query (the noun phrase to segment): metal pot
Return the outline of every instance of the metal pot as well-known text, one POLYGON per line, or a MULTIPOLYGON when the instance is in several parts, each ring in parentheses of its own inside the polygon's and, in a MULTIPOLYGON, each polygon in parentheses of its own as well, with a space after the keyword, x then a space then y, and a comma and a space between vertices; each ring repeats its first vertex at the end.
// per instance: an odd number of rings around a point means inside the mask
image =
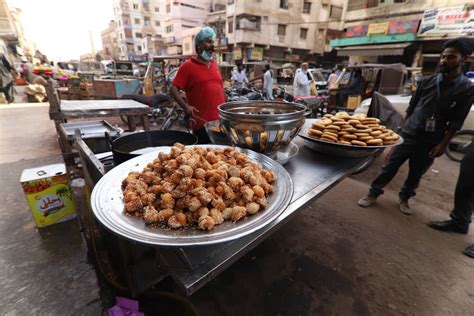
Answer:
POLYGON ((192 145, 196 144, 198 140, 197 137, 189 133, 180 131, 165 130, 161 131, 142 132, 125 135, 113 140, 107 134, 106 136, 113 154, 114 160, 117 165, 132 158, 136 157, 153 150, 153 147, 167 146, 171 146, 177 142, 186 145, 192 145))

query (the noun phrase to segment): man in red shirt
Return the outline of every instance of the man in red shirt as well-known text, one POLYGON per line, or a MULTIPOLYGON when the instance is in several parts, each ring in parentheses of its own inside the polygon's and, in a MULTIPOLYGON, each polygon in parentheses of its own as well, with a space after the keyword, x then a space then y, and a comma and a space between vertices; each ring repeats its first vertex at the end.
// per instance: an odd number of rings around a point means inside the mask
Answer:
POLYGON ((195 37, 195 46, 196 56, 185 62, 181 65, 173 82, 170 91, 171 95, 187 114, 191 115, 191 121, 195 123, 193 127, 194 133, 198 138, 200 144, 211 143, 203 125, 208 122, 219 119, 217 106, 225 102, 222 77, 216 62, 213 60, 214 48, 214 39, 216 35, 213 29, 209 27, 203 27, 195 37), (187 101, 181 97, 179 90, 185 90, 187 101))

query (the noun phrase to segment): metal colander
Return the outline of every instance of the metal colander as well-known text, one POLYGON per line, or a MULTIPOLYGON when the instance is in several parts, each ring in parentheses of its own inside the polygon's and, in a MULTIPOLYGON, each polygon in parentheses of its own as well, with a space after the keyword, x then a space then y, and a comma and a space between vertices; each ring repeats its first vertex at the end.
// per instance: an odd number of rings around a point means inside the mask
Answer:
POLYGON ((225 103, 219 106, 219 113, 221 126, 230 141, 237 146, 250 149, 258 152, 268 154, 276 152, 279 148, 288 145, 291 141, 298 133, 305 121, 304 115, 306 107, 303 105, 293 103, 272 101, 239 101, 225 103))

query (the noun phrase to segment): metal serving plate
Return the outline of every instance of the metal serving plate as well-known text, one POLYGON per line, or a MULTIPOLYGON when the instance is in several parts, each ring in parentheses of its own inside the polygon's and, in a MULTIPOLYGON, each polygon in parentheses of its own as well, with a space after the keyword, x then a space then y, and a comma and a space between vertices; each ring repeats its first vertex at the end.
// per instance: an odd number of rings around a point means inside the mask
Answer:
POLYGON ((277 152, 269 156, 272 158, 282 165, 284 165, 289 162, 292 158, 298 154, 299 148, 297 144, 292 141, 286 146, 278 149, 277 152))
POLYGON ((308 130, 311 128, 312 124, 316 119, 307 119, 299 135, 299 136, 303 138, 305 146, 318 152, 331 155, 343 157, 356 158, 366 157, 372 154, 375 150, 399 145, 403 143, 403 139, 400 135, 400 139, 396 143, 392 145, 374 146, 368 146, 366 147, 349 145, 327 142, 311 136, 308 134, 308 130))
MULTIPOLYGON (((237 148, 235 149, 247 154, 252 161, 260 163, 264 168, 272 170, 276 175, 276 180, 274 184, 274 191, 268 198, 269 206, 262 211, 234 223, 227 221, 220 225, 216 225, 212 231, 203 231, 196 228, 189 228, 176 230, 161 228, 148 228, 143 220, 125 215, 121 182, 132 171, 140 171, 157 156, 157 152, 145 154, 127 161, 119 165, 105 174, 95 186, 91 196, 91 206, 95 216, 103 225, 116 234, 135 241, 150 244, 164 246, 200 246, 230 241, 247 235, 265 226, 277 218, 286 208, 290 203, 293 193, 293 183, 289 174, 280 164, 264 155, 248 150, 237 148)), ((221 149, 228 147, 220 145, 198 145, 200 146, 221 149)), ((171 147, 158 147, 158 152, 164 152, 169 153, 171 147)))

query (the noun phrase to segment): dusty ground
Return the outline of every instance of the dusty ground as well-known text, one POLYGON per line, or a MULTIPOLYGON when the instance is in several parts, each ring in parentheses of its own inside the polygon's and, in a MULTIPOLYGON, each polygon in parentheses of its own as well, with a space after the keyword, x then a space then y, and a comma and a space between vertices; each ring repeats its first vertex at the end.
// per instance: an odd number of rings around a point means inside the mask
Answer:
MULTIPOLYGON (((430 230, 425 224, 428 220, 447 218, 459 165, 441 156, 428 172, 412 205, 417 211, 411 216, 402 215, 397 208, 397 193, 406 173, 405 167, 389 186, 387 191, 373 207, 364 209, 357 206, 356 201, 366 193, 368 185, 379 169, 383 159, 366 172, 346 179, 323 197, 299 213, 297 217, 199 291, 189 298, 202 315, 313 315, 317 314, 356 315, 416 314, 421 315, 474 315, 474 261, 460 254, 464 247, 474 241, 473 229, 469 235, 448 234, 430 230)), ((53 226, 47 230, 38 231, 34 226, 21 189, 17 182, 24 168, 61 161, 54 128, 47 115, 47 108, 39 106, 25 108, 19 105, 13 108, 0 108, 0 181, 6 200, 0 206, 1 219, 0 224, 0 315, 98 315, 114 301, 110 288, 98 282, 92 266, 88 263, 85 244, 74 221, 53 226)), ((162 300, 142 298, 141 303, 147 314, 179 314, 180 309, 162 300)))

